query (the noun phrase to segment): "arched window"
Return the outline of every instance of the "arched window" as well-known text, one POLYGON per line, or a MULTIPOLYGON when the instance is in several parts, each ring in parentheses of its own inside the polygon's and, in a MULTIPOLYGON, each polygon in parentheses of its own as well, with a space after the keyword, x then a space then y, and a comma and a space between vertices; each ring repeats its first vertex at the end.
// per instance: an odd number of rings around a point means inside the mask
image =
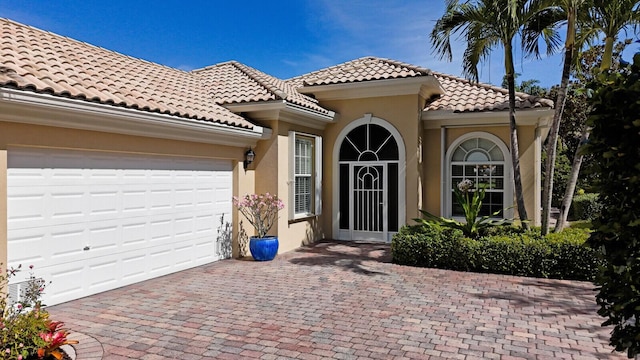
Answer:
MULTIPOLYGON (((463 180, 467 179, 472 180, 476 189, 482 186, 487 190, 481 207, 480 216, 491 215, 497 211, 504 210, 511 205, 510 172, 506 161, 507 155, 507 150, 503 143, 495 136, 483 133, 473 133, 455 142, 449 150, 449 191, 446 197, 450 216, 464 216, 463 210, 452 195, 453 189, 463 180)), ((501 213, 501 217, 506 216, 501 213)))

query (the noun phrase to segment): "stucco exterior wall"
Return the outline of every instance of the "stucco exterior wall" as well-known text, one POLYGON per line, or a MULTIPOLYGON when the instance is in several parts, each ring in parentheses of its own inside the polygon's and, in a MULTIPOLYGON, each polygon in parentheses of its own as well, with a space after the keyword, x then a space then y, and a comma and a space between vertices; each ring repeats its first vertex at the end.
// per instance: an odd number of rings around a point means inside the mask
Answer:
POLYGON ((406 173, 405 182, 405 209, 398 209, 405 212, 405 219, 417 218, 418 210, 422 205, 422 163, 420 147, 423 133, 417 130, 421 128, 419 122, 421 110, 419 95, 408 95, 406 96, 398 96, 343 100, 323 101, 321 105, 340 114, 336 122, 327 126, 324 133, 324 185, 323 200, 325 217, 322 226, 328 232, 327 236, 333 236, 333 230, 339 219, 334 214, 334 208, 339 204, 333 204, 333 193, 339 188, 333 182, 334 163, 338 160, 333 158, 334 147, 342 130, 353 121, 363 118, 366 114, 370 114, 374 117, 382 119, 388 122, 396 128, 400 134, 406 150, 406 163, 403 169, 406 173))
POLYGON ((425 210, 433 214, 440 214, 440 201, 442 185, 441 180, 442 157, 441 152, 441 133, 440 129, 426 129, 424 132, 423 154, 424 162, 423 171, 424 183, 423 202, 425 210))
MULTIPOLYGON (((303 245, 314 242, 325 237, 324 231, 319 225, 325 214, 293 220, 289 218, 289 207, 293 205, 293 199, 290 199, 290 186, 293 186, 289 173, 289 163, 290 155, 293 150, 289 145, 289 132, 294 131, 311 135, 322 136, 322 131, 297 125, 293 125, 282 121, 269 121, 264 124, 272 129, 273 134, 270 139, 259 142, 255 150, 256 154, 256 160, 253 166, 255 170, 255 192, 276 194, 285 204, 285 209, 280 211, 278 221, 270 231, 271 235, 278 235, 279 243, 279 254, 293 250, 303 245)), ((253 234, 253 229, 249 227, 249 231, 253 234)))
MULTIPOLYGON (((8 263, 7 252, 7 237, 8 233, 7 222, 7 151, 0 149, 0 271, 5 271, 4 266, 8 263)), ((4 289, 0 289, 1 292, 4 289)))
MULTIPOLYGON (((248 246, 249 236, 253 234, 251 225, 234 209, 233 213, 233 228, 232 255, 233 257, 246 256, 248 255, 248 246)), ((233 195, 240 198, 246 194, 253 193, 255 189, 255 172, 250 164, 245 170, 243 161, 239 161, 234 164, 233 175, 233 195)))

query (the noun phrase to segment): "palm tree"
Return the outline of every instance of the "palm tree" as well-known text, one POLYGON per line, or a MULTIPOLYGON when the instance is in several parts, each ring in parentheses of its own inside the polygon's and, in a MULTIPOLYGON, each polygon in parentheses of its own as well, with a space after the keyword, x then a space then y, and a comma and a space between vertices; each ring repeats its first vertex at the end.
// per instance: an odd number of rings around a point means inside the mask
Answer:
POLYGON ((586 0, 557 0, 555 6, 565 14, 566 30, 564 61, 561 81, 556 98, 554 115, 547 141, 546 152, 547 156, 545 166, 546 172, 543 186, 542 199, 542 235, 548 234, 553 188, 553 183, 557 150, 558 135, 566 98, 574 56, 576 52, 576 33, 578 25, 578 14, 584 11, 586 0))
POLYGON ((628 27, 637 27, 640 23, 640 1, 636 0, 593 0, 593 6, 589 14, 589 20, 591 27, 590 31, 584 32, 588 41, 604 34, 604 40, 605 48, 600 69, 603 71, 611 68, 614 44, 617 38, 618 34, 628 27))
POLYGON ((470 0, 462 2, 458 0, 447 0, 445 13, 436 23, 431 34, 431 41, 435 51, 442 58, 452 61, 451 36, 455 34, 464 35, 466 46, 463 57, 463 74, 474 81, 478 81, 478 64, 487 59, 493 49, 500 46, 504 49, 505 69, 508 88, 509 104, 510 146, 514 175, 514 184, 518 214, 524 227, 528 227, 528 219, 524 201, 520 167, 515 108, 515 75, 513 57, 513 43, 518 35, 522 41, 521 47, 527 55, 539 56, 539 38, 544 39, 548 53, 552 53, 559 43, 559 37, 553 26, 558 19, 558 12, 548 0, 470 0))
MULTIPOLYGON (((604 36, 604 53, 600 66, 600 70, 603 71, 610 69, 612 64, 614 44, 620 32, 624 31, 629 27, 637 27, 640 23, 640 0, 592 0, 588 14, 587 22, 584 27, 584 31, 581 35, 582 39, 587 43, 592 43, 601 36, 604 36)), ((574 192, 583 158, 579 148, 573 161, 571 173, 560 210, 560 215, 554 231, 560 231, 565 226, 570 206, 572 202, 574 192)), ((585 126, 582 136, 582 141, 585 143, 589 136, 589 129, 585 126)))

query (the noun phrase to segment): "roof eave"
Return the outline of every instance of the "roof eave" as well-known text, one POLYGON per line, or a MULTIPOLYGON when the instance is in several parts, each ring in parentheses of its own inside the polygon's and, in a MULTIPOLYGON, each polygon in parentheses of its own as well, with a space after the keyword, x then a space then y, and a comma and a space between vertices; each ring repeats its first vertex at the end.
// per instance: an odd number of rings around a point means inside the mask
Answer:
POLYGON ((426 99, 435 94, 441 93, 442 89, 440 84, 434 76, 429 75, 406 78, 371 80, 354 82, 323 85, 318 85, 304 86, 297 89, 301 94, 313 94, 316 99, 320 101, 364 98, 403 95, 420 95, 426 99))
POLYGON ((264 121, 277 120, 308 127, 316 129, 324 129, 326 125, 335 121, 336 113, 332 111, 327 111, 327 113, 321 113, 284 100, 275 100, 273 101, 266 101, 236 104, 227 104, 222 106, 235 113, 245 113, 254 120, 264 121))
MULTIPOLYGON (((425 129, 438 129, 442 127, 473 126, 509 126, 509 114, 508 110, 500 111, 456 112, 445 110, 437 110, 435 111, 423 111, 421 119, 422 119, 425 129)), ((548 107, 540 107, 536 108, 520 109, 516 111, 516 124, 519 126, 534 126, 542 128, 548 127, 551 119, 553 118, 554 110, 548 107)))
POLYGON ((250 129, 218 123, 195 120, 164 114, 151 113, 133 109, 90 102, 45 94, 0 87, 0 120, 20 123, 114 133, 221 145, 236 146, 254 146, 258 140, 270 137, 272 130, 255 125, 250 129))

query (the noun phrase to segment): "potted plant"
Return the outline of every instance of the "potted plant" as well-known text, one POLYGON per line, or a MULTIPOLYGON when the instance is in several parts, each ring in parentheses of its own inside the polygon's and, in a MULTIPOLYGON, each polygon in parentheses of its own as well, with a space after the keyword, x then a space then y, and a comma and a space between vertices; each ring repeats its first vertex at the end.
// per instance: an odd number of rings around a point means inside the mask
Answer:
POLYGON ((244 217, 251 223, 256 230, 257 236, 250 236, 249 249, 251 254, 254 259, 258 261, 268 261, 274 259, 278 251, 279 244, 277 236, 268 236, 267 234, 277 220, 278 216, 278 211, 284 208, 284 203, 275 195, 266 193, 264 194, 248 194, 241 198, 233 196, 233 203, 244 217))

